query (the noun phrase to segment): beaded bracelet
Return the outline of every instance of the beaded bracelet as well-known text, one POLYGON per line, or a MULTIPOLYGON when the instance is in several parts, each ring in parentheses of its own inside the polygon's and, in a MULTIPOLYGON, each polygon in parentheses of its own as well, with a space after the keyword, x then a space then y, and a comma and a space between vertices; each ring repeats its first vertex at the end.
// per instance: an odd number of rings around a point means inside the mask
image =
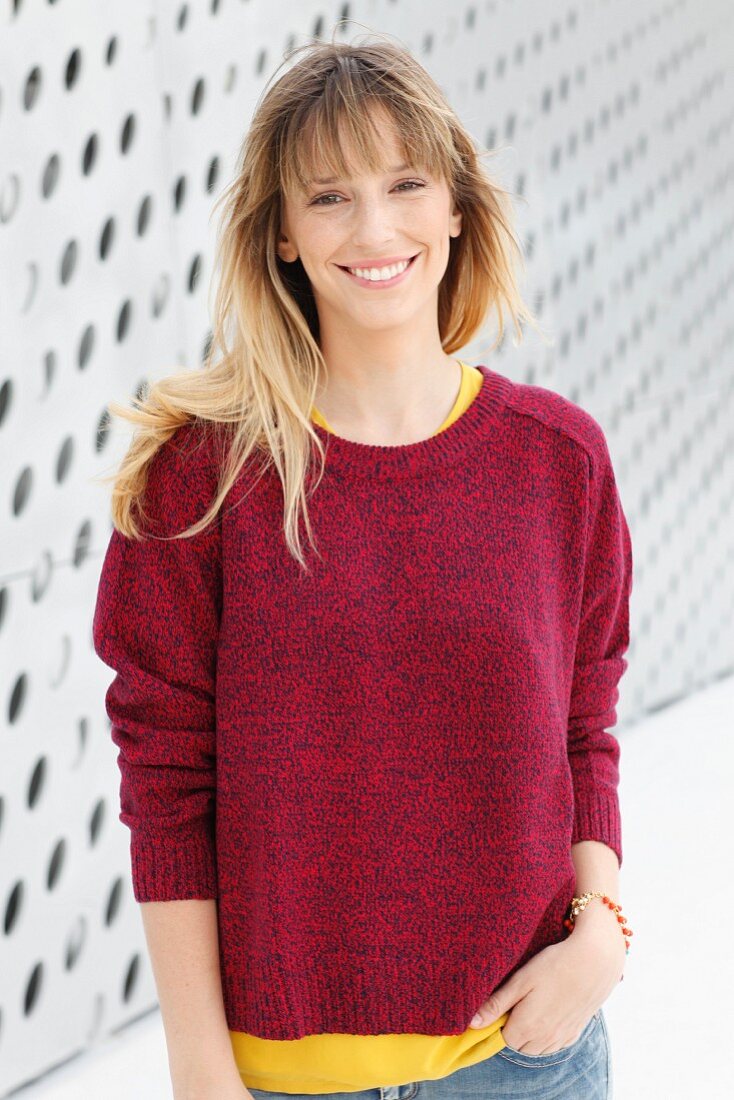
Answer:
MULTIPOLYGON (((606 894, 598 892, 588 892, 579 897, 573 897, 570 903, 563 924, 571 934, 575 926, 575 918, 578 913, 584 910, 593 897, 599 897, 608 908, 617 913, 617 920, 621 926, 621 931, 625 939, 626 954, 629 954, 630 940, 626 937, 630 937, 635 933, 626 925, 626 918, 622 913, 620 905, 614 903, 606 894)), ((623 974, 620 981, 624 978, 623 974)))

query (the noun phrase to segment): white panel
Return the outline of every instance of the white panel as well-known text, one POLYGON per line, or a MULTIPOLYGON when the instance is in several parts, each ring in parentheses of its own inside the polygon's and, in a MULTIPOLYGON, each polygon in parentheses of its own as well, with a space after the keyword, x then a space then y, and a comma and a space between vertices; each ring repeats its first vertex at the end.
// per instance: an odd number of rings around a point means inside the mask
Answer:
POLYGON ((527 263, 524 293, 556 343, 546 348, 530 329, 518 348, 510 326, 502 347, 490 354, 491 328, 461 353, 512 377, 557 389, 592 412, 607 434, 636 553, 629 669, 621 685, 619 733, 624 738, 641 715, 734 670, 734 372, 731 352, 733 195, 732 8, 725 2, 594 0, 564 6, 506 0, 462 5, 389 0, 344 3, 249 0, 139 1, 11 0, 0 18, 0 656, 3 695, 0 756, 0 1096, 82 1050, 155 1005, 155 991, 129 875, 128 832, 118 821, 118 775, 102 699, 111 674, 92 653, 91 616, 101 560, 110 530, 106 491, 90 479, 113 469, 125 445, 124 430, 109 431, 104 411, 109 400, 128 401, 143 381, 201 361, 209 334, 208 302, 215 229, 212 207, 229 178, 257 98, 290 45, 330 35, 340 15, 354 19, 336 37, 358 40, 370 30, 395 36, 430 70, 478 142, 497 151, 484 162, 517 197, 516 212, 527 263))

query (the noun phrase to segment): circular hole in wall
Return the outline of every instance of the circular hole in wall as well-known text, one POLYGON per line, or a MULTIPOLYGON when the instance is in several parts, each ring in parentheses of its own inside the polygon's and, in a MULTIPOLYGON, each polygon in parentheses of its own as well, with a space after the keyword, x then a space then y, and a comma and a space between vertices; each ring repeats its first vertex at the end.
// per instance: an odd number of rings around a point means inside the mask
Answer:
POLYGON ((130 149, 135 136, 135 117, 131 112, 124 121, 121 133, 120 144, 121 154, 126 155, 130 149))
POLYGON ((150 221, 152 206, 152 196, 146 195, 142 201, 138 210, 136 230, 139 236, 143 236, 148 228, 150 221))
POLYGON ((49 550, 44 550, 41 555, 39 563, 35 567, 31 575, 30 583, 31 599, 33 603, 36 603, 42 598, 49 586, 54 572, 53 560, 49 550))
POLYGON ((8 717, 10 724, 14 724, 22 714, 27 697, 28 681, 26 673, 21 673, 16 679, 11 691, 8 709, 8 717))
POLYGON ((66 88, 69 90, 73 88, 79 77, 81 69, 81 53, 79 48, 74 48, 68 58, 64 76, 66 88))
POLYGON ((84 147, 82 155, 82 171, 84 175, 89 175, 95 165, 99 151, 99 140, 97 134, 92 133, 87 140, 84 147))
POLYGON ((159 278, 156 285, 153 290, 152 299, 152 313, 153 317, 157 318, 162 314, 169 296, 170 290, 170 278, 166 273, 162 273, 159 278))
POLYGON ((14 389, 12 379, 6 379, 0 386, 0 426, 1 428, 11 408, 14 396, 14 389))
POLYGON ((7 224, 13 217, 18 207, 20 199, 20 177, 15 173, 10 173, 2 183, 0 187, 0 224, 7 224))
POLYGON ((51 196, 57 185, 60 173, 60 159, 58 153, 52 153, 49 157, 44 167, 41 179, 41 191, 43 198, 47 198, 51 196))
POLYGON ((34 66, 29 73, 26 79, 23 90, 23 105, 26 110, 31 110, 37 102, 40 95, 42 83, 42 75, 40 67, 34 66))
POLYGON ((107 259, 114 241, 115 231, 115 222, 114 217, 109 217, 105 223, 100 237, 99 250, 100 257, 103 261, 107 259))
POLYGON ((23 1011, 26 1016, 32 1012, 39 999, 42 987, 44 972, 43 962, 38 962, 32 969, 26 988, 24 995, 23 1011))
POLYGON ((85 369, 92 355, 95 341, 95 328, 91 323, 85 327, 80 341, 77 359, 78 368, 81 370, 85 369))
POLYGON ((67 971, 73 970, 83 950, 87 938, 88 924, 86 918, 80 915, 77 918, 71 930, 68 934, 64 951, 64 966, 67 971))
POLYGON ((73 274, 77 264, 78 256, 78 246, 76 240, 72 239, 66 245, 63 253, 60 268, 60 280, 62 285, 67 285, 73 274))
POLYGON ((131 999, 134 994, 138 979, 140 967, 140 956, 136 953, 131 960, 124 978, 123 995, 123 999, 126 1004, 131 999))
POLYGON ((89 520, 84 520, 78 530, 73 547, 72 558, 73 565, 77 568, 83 564, 87 559, 92 547, 92 526, 89 520))
POLYGON ((14 885, 8 897, 5 909, 3 924, 4 934, 9 935, 12 931, 18 920, 22 910, 24 899, 25 888, 22 880, 18 880, 14 885))
POLYGON ((113 923, 120 909, 123 887, 122 879, 119 876, 112 885, 105 910, 104 919, 106 925, 109 926, 113 923))
POLYGON ((57 458, 55 475, 57 483, 61 485, 68 476, 74 456, 74 441, 73 436, 68 435, 62 444, 57 458))
POLYGON ((43 362, 43 391, 42 396, 45 396, 51 388, 55 379, 58 364, 56 350, 50 349, 44 353, 43 362))
POLYGON ((96 844, 101 834, 102 829, 104 825, 106 809, 106 803, 104 799, 100 798, 95 805, 91 814, 89 824, 89 835, 91 847, 96 844))
POLYGON ((47 886, 49 890, 53 890, 57 885, 61 877, 66 857, 67 845, 65 838, 59 839, 54 847, 49 864, 47 874, 47 886))
POLYGON ((109 65, 113 64, 117 56, 118 44, 118 40, 116 36, 114 36, 109 39, 105 52, 105 63, 109 65))
POLYGON ((47 774, 47 761, 45 756, 41 756, 38 760, 32 771, 28 789, 27 800, 27 804, 30 809, 34 808, 40 799, 45 785, 47 774))
POLYGON ((127 336, 130 328, 132 309, 132 304, 129 299, 124 302, 119 311, 116 326, 116 339, 118 343, 122 342, 127 336))
POLYGON ((105 409, 99 418, 95 435, 95 448, 97 453, 101 452, 108 442, 110 433, 111 417, 108 409, 105 409))

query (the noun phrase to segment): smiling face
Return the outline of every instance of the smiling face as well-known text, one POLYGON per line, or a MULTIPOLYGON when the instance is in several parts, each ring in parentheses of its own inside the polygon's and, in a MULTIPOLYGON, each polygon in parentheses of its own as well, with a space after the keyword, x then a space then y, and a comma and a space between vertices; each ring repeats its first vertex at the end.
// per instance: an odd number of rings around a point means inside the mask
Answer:
POLYGON ((449 260, 449 238, 461 232, 461 216, 445 179, 422 165, 408 163, 396 129, 387 113, 377 108, 385 170, 365 170, 347 143, 341 146, 349 171, 343 178, 325 179, 334 175, 326 166, 316 171, 306 190, 284 194, 281 211, 283 240, 278 242, 278 255, 288 263, 299 257, 312 287, 322 332, 345 326, 372 331, 402 327, 414 334, 416 325, 426 325, 426 332, 437 330, 438 288, 449 260))

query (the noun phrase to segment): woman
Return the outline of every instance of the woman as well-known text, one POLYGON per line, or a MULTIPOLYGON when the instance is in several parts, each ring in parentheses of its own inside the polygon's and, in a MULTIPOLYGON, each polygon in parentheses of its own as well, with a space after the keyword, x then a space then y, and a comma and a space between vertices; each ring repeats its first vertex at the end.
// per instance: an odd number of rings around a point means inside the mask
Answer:
POLYGON ((162 1010, 176 1097, 347 1095, 363 1100, 530 1095, 595 1098, 611 1096, 611 1057, 601 1005, 620 981, 628 943, 618 905, 621 834, 617 792, 619 744, 611 734, 628 636, 632 552, 604 434, 590 414, 556 393, 454 358, 495 309, 502 340, 502 312, 535 323, 518 295, 511 260, 519 255, 506 194, 486 175, 472 140, 426 71, 400 46, 380 41, 365 45, 314 44, 263 94, 227 197, 213 339, 205 368, 160 380, 132 410, 111 408, 139 425, 112 491, 114 529, 103 565, 94 620, 95 650, 117 673, 105 696, 121 774, 121 821, 130 828, 133 892, 141 907, 162 1010))

